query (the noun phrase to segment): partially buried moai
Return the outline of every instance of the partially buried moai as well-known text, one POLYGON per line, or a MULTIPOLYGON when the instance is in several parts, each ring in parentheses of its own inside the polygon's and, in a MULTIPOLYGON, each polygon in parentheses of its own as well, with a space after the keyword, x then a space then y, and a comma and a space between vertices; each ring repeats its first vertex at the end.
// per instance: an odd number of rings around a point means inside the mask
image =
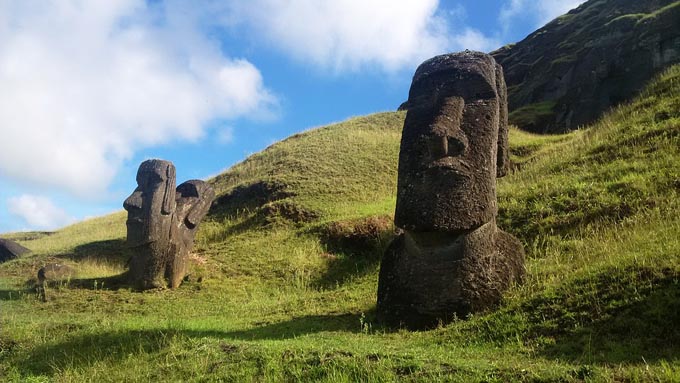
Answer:
POLYGON ((136 288, 145 289, 169 286, 173 288, 180 284, 186 273, 186 263, 198 225, 206 214, 214 197, 214 190, 203 181, 195 180, 187 181, 175 189, 176 178, 174 165, 168 161, 154 159, 145 161, 140 165, 137 175, 137 189, 124 201, 124 208, 128 211, 127 228, 127 243, 133 253, 129 264, 128 279, 136 288))
POLYGON ((500 301, 503 292, 515 281, 520 281, 524 273, 524 252, 521 243, 514 237, 496 227, 496 177, 503 177, 508 169, 508 137, 506 87, 501 68, 489 54, 466 51, 434 57, 419 66, 412 81, 400 148, 395 225, 404 230, 389 246, 382 261, 379 278, 377 310, 379 318, 389 325, 420 329, 427 328, 492 307, 500 301))

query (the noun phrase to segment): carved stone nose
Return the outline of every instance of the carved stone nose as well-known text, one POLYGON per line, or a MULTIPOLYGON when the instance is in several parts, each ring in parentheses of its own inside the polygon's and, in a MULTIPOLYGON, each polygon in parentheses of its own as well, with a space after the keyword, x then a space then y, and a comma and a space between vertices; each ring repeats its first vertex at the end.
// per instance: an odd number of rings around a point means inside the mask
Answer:
POLYGON ((429 141, 429 152, 434 160, 446 157, 452 157, 459 156, 463 154, 467 145, 467 141, 463 138, 447 136, 433 136, 429 141))
POLYGON ((447 137, 443 136, 435 136, 430 139, 429 143, 429 147, 430 153, 433 159, 437 159, 445 157, 448 155, 448 141, 447 137))
POLYGON ((141 209, 142 207, 142 193, 139 191, 135 191, 124 201, 123 206, 125 210, 129 211, 135 209, 141 209))

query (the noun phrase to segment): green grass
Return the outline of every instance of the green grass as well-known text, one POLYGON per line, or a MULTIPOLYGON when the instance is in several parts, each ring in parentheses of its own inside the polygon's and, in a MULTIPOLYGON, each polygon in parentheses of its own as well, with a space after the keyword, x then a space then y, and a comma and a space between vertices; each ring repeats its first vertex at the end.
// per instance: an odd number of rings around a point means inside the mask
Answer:
POLYGON ((191 281, 174 291, 133 292, 125 288, 111 289, 107 277, 125 270, 124 212, 89 220, 53 233, 8 234, 35 252, 0 266, 0 381, 438 381, 481 382, 680 381, 680 198, 680 65, 665 72, 637 100, 610 113, 594 126, 565 135, 539 136, 513 129, 509 132, 514 173, 498 181, 499 226, 519 237, 527 251, 527 281, 509 290, 497 311, 475 315, 428 332, 386 330, 373 320, 380 255, 394 232, 389 219, 394 209, 398 147, 404 113, 381 113, 302 133, 275 144, 212 180, 224 202, 212 211, 198 233, 191 281), (42 264, 60 259, 79 269, 78 280, 50 286, 47 303, 40 302, 27 282, 42 264), (258 183, 266 183, 273 192, 262 196, 256 193, 258 183))
POLYGON ((509 119, 510 123, 519 126, 527 127, 527 130, 531 130, 531 127, 543 125, 550 121, 545 121, 546 118, 551 118, 553 115, 553 110, 556 104, 555 101, 543 101, 545 102, 536 103, 524 106, 513 111, 509 114, 509 119))
POLYGON ((680 9, 680 1, 676 1, 663 7, 649 14, 647 14, 641 19, 637 22, 641 22, 648 19, 654 18, 667 13, 667 12, 676 11, 680 9))

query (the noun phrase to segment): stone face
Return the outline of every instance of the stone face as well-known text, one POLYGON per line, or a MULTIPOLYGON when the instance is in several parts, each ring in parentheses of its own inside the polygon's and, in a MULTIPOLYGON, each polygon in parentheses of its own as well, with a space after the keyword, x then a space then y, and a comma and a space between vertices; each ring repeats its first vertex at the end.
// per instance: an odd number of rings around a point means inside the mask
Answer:
POLYGON ((407 230, 461 232, 477 227, 492 220, 496 213, 495 175, 504 174, 507 166, 507 125, 505 108, 501 106, 505 91, 498 92, 499 84, 504 85, 500 70, 491 56, 475 52, 465 52, 460 54, 439 56, 425 62, 416 71, 409 95, 410 108, 405 119, 399 158, 399 172, 395 218, 396 225, 407 230), (503 148, 499 150, 499 131, 504 132, 504 138, 500 139, 503 148), (505 157, 498 162, 498 153, 505 157))
POLYGON ((26 253, 30 252, 30 250, 24 247, 13 241, 6 239, 0 238, 0 263, 1 263, 17 258, 22 255, 26 253))
POLYGON ((138 188, 124 201, 124 208, 128 211, 127 228, 127 242, 132 251, 128 274, 131 283, 141 289, 164 287, 168 284, 173 288, 178 286, 186 273, 186 259, 193 244, 193 238, 198 225, 207 212, 214 197, 214 190, 202 181, 194 180, 185 182, 175 189, 175 166, 167 161, 154 159, 145 161, 140 166, 137 176, 138 188))
POLYGON ((124 208, 128 211, 127 228, 127 241, 130 246, 139 246, 159 241, 166 237, 169 230, 173 213, 176 205, 175 200, 176 171, 174 165, 167 161, 153 159, 145 161, 140 165, 136 179, 138 186, 130 196, 124 201, 124 208))
POLYGON ((388 324, 418 329, 427 328, 492 307, 500 301, 503 292, 515 281, 520 281, 524 272, 524 252, 518 240, 496 227, 496 178, 506 174, 508 167, 507 95, 502 69, 491 56, 478 52, 465 51, 460 53, 438 56, 423 63, 416 71, 410 91, 400 150, 395 224, 405 230, 389 246, 383 258, 379 277, 378 298, 378 317, 388 324))

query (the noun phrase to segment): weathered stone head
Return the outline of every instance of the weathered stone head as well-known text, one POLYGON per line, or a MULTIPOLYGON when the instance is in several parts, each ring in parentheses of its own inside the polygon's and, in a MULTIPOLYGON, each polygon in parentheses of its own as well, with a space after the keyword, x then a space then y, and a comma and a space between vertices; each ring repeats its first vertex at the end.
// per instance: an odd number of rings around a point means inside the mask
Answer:
POLYGON ((140 166, 136 178, 138 186, 130 196, 123 203, 124 209, 128 211, 127 228, 127 242, 132 248, 161 240, 167 241, 173 213, 175 209, 175 186, 176 182, 175 167, 171 162, 157 159, 152 159, 143 162, 140 166))
POLYGON ((410 91, 400 150, 395 224, 405 230, 388 247, 382 260, 379 277, 377 307, 378 317, 387 324, 418 329, 426 328, 493 307, 501 300, 502 294, 512 283, 522 279, 524 254, 520 241, 496 227, 496 177, 505 175, 508 167, 506 90, 501 68, 488 54, 466 51, 461 53, 438 56, 423 63, 416 71, 410 91))
POLYGON ((172 288, 179 286, 186 275, 189 251, 193 246, 194 238, 199 224, 207 213, 214 199, 215 195, 214 189, 204 181, 198 180, 191 180, 183 183, 176 188, 176 209, 173 222, 171 234, 172 242, 171 247, 172 259, 166 271, 166 275, 172 288))
POLYGON ((395 222, 397 226, 413 231, 426 231, 465 232, 493 220, 497 212, 495 187, 496 177, 505 175, 508 166, 507 155, 507 107, 505 85, 501 69, 491 56, 478 52, 465 51, 460 53, 437 56, 421 64, 415 73, 409 94, 408 107, 401 143, 395 222))
POLYGON ((205 182, 200 180, 191 180, 183 183, 176 188, 176 205, 178 222, 181 228, 183 228, 182 237, 186 240, 190 237, 192 241, 198 225, 207 213, 215 196, 215 192, 211 186, 205 182))
POLYGON ((187 181, 175 188, 176 177, 174 164, 167 161, 154 159, 145 161, 140 165, 137 175, 137 187, 130 197, 125 200, 124 207, 128 212, 127 229, 127 241, 133 252, 129 265, 128 279, 135 286, 142 289, 170 286, 177 288, 186 274, 188 256, 199 223, 207 213, 215 194, 211 186, 200 180, 187 181))

